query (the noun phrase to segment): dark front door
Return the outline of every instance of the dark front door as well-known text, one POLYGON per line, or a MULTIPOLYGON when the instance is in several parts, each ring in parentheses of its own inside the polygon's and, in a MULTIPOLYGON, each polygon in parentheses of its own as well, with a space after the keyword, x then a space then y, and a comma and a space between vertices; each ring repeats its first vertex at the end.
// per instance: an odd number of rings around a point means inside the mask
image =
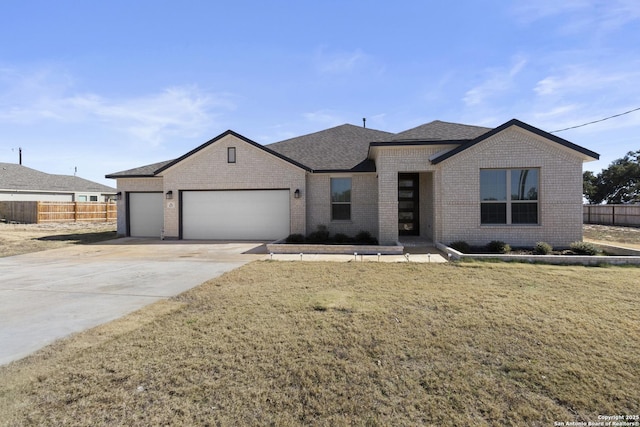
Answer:
POLYGON ((398 175, 398 227, 399 235, 419 235, 419 175, 416 173, 404 173, 398 175))

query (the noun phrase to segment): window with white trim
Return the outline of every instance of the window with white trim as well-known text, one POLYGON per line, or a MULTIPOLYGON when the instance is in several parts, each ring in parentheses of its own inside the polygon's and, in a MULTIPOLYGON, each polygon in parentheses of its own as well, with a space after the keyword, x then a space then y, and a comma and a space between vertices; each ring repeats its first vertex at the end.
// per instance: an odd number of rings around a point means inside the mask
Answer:
POLYGON ((539 224, 539 218, 539 169, 535 168, 527 169, 480 169, 480 178, 481 224, 506 224, 510 225, 527 224, 539 224))
POLYGON ((351 218, 351 188, 352 182, 351 178, 330 178, 331 194, 331 221, 350 220, 351 218))

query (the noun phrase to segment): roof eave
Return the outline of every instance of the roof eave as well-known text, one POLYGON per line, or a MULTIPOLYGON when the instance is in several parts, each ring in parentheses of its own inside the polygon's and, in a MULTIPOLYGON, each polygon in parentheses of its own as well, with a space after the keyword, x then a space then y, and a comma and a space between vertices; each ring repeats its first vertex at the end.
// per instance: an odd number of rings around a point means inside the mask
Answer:
POLYGON ((105 178, 111 179, 128 178, 154 178, 158 176, 154 174, 128 174, 124 175, 114 174, 108 174, 110 175, 105 175, 105 178))
POLYGON ((190 151, 184 155, 165 165, 154 172, 154 176, 162 172, 179 163, 185 159, 214 143, 226 136, 231 135, 249 144, 293 165, 307 171, 311 171, 311 168, 308 167, 268 148, 249 139, 231 130, 228 130, 190 151))
POLYGON ((432 164, 437 164, 479 143, 495 135, 512 126, 516 126, 557 143, 565 147, 573 150, 582 154, 585 161, 590 161, 588 159, 599 160, 599 154, 542 130, 515 119, 512 119, 507 122, 476 138, 432 160, 432 164))

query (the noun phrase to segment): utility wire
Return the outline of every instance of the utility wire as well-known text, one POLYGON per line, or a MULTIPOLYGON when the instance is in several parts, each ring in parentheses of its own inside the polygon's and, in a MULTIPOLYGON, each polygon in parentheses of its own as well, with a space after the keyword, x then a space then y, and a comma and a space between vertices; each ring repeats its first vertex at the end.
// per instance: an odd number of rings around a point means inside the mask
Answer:
POLYGON ((621 116, 640 110, 640 107, 618 114, 614 115, 597 120, 589 122, 579 125, 566 128, 552 131, 549 133, 555 133, 577 128, 600 122, 621 116))

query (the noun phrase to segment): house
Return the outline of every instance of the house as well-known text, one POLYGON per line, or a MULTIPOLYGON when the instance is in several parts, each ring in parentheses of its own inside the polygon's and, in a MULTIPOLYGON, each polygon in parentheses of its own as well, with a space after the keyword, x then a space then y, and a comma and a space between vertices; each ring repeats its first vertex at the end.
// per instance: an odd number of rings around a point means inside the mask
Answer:
POLYGON ((116 190, 111 187, 75 176, 50 174, 38 171, 19 164, 7 163, 0 163, 0 201, 68 201, 87 202, 91 201, 102 202, 115 198, 116 190))
POLYGON ((176 159, 107 175, 116 180, 120 201, 118 205, 118 234, 187 239, 277 240, 293 233, 308 234, 322 224, 332 232, 353 235, 362 230, 370 232, 383 244, 394 244, 408 236, 446 244, 462 239, 472 245, 481 245, 493 240, 502 240, 514 246, 531 246, 541 240, 560 247, 582 238, 582 163, 598 159, 599 154, 514 119, 494 128, 435 121, 396 134, 347 124, 265 146, 229 130, 176 159))

